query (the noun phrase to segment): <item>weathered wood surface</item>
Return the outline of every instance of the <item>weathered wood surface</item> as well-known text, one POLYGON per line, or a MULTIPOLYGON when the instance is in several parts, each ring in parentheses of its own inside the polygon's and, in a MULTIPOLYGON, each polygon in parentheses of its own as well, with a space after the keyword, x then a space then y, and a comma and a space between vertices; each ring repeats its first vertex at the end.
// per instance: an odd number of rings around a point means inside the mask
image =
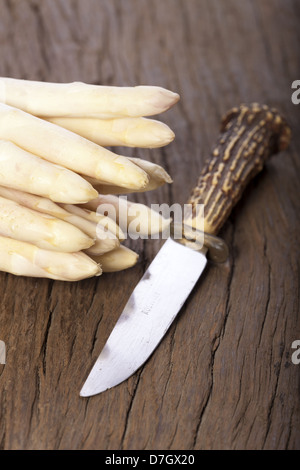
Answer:
POLYGON ((165 166, 174 178, 173 186, 133 197, 142 202, 185 202, 218 133, 220 118, 228 109, 243 102, 256 101, 277 107, 286 117, 294 131, 290 149, 270 160, 262 174, 253 181, 221 232, 230 247, 230 259, 226 265, 209 267, 162 343, 144 367, 130 379, 116 388, 89 399, 79 398, 79 391, 132 289, 159 248, 160 240, 129 242, 140 254, 139 264, 129 271, 71 284, 15 277, 4 273, 0 274, 0 338, 7 344, 7 363, 0 377, 0 449, 300 449, 299 366, 292 363, 292 342, 300 338, 299 311, 299 170, 300 164, 299 107, 291 102, 291 82, 300 78, 299 55, 299 2, 295 0, 253 1, 213 0, 0 0, 0 76, 63 82, 75 80, 112 85, 158 84, 181 93, 181 102, 160 118, 176 132, 176 140, 166 148, 154 150, 121 150, 127 154, 148 158, 165 166))

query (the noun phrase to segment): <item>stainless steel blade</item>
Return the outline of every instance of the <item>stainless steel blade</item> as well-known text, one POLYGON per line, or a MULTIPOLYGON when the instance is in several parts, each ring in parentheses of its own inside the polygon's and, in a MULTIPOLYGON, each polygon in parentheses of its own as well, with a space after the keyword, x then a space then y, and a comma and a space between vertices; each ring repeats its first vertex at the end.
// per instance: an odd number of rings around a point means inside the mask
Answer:
POLYGON ((193 250, 169 238, 164 244, 134 290, 130 298, 89 375, 80 393, 81 397, 88 397, 102 392, 121 383, 137 371, 146 361, 160 342, 195 285, 206 265, 205 251, 201 252, 193 250))
POLYGON ((5 341, 0 340, 0 375, 1 375, 4 369, 6 362, 6 346, 4 342, 5 341))

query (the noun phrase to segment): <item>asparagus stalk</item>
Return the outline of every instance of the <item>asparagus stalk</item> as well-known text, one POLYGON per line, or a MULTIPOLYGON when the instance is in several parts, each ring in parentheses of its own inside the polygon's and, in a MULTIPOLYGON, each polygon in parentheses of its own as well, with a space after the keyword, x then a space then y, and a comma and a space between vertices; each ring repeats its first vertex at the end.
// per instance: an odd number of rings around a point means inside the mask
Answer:
POLYGON ((0 196, 4 197, 13 201, 15 201, 24 206, 42 213, 48 214, 66 221, 72 223, 77 219, 72 216, 58 204, 47 198, 37 195, 28 193, 24 191, 18 190, 8 187, 0 186, 0 196))
POLYGON ((76 281, 95 276, 99 276, 102 272, 100 266, 92 259, 82 252, 70 253, 51 251, 42 249, 32 244, 6 237, 0 236, 0 270, 6 272, 16 275, 23 276, 48 278, 56 280, 69 281, 76 281))
POLYGON ((84 250, 88 255, 102 255, 119 247, 120 243, 119 239, 113 234, 106 230, 101 226, 87 220, 87 227, 93 226, 93 229, 96 233, 96 240, 94 244, 90 247, 84 250))
POLYGON ((111 119, 91 118, 83 118, 53 117, 46 120, 78 134, 87 139, 101 146, 120 146, 146 148, 158 148, 169 144, 174 140, 175 135, 171 129, 165 124, 159 121, 142 117, 132 118, 115 118, 111 119))
POLYGON ((120 156, 76 134, 61 127, 29 114, 19 109, 0 103, 0 139, 10 141, 27 151, 41 157, 49 162, 63 166, 77 173, 100 179, 108 183, 128 187, 135 189, 140 189, 146 186, 148 182, 148 176, 144 171, 133 163, 126 157, 120 156))
POLYGON ((160 185, 167 183, 172 183, 173 181, 171 177, 163 167, 159 165, 149 161, 143 159, 130 157, 129 158, 130 161, 142 169, 149 175, 150 180, 148 185, 150 185, 152 181, 153 188, 157 188, 160 185))
POLYGON ((97 255, 105 253, 118 247, 119 245, 119 240, 114 235, 98 226, 97 223, 77 215, 72 214, 49 199, 34 195, 24 192, 0 186, 0 196, 7 198, 17 202, 21 205, 39 212, 53 216, 75 226, 94 240, 94 244, 90 248, 88 252, 97 255))
POLYGON ((60 206, 64 208, 68 212, 72 214, 76 215, 82 218, 101 225, 105 229, 116 236, 122 242, 125 238, 124 233, 115 221, 106 215, 98 214, 96 212, 85 209, 76 205, 70 204, 61 204, 60 206))
POLYGON ((156 189, 163 185, 167 183, 169 184, 173 182, 171 177, 162 166, 139 158, 128 157, 130 161, 138 166, 142 169, 148 174, 149 180, 147 185, 143 189, 137 190, 133 190, 129 188, 122 188, 119 186, 106 184, 106 183, 90 177, 85 177, 90 184, 98 191, 98 193, 106 195, 111 194, 128 194, 134 192, 144 192, 156 189))
POLYGON ((135 265, 138 259, 138 254, 132 250, 121 244, 120 247, 105 254, 101 256, 91 256, 93 260, 100 264, 103 272, 114 272, 124 270, 129 268, 135 265))
POLYGON ((160 214, 144 204, 128 201, 127 198, 120 197, 113 195, 98 195, 97 198, 80 206, 97 212, 97 213, 102 214, 106 213, 111 208, 112 213, 116 216, 116 221, 123 231, 129 231, 131 238, 145 238, 149 236, 154 236, 163 231, 170 225, 171 219, 166 219, 160 214))
POLYGON ((48 162, 24 150, 13 143, 8 141, 0 140, 0 184, 9 187, 46 197, 57 202, 74 203, 85 202, 96 197, 98 193, 86 180, 77 174, 65 168, 48 162))
POLYGON ((53 116, 76 117, 99 117, 103 118, 122 117, 134 117, 155 115, 166 111, 179 100, 179 95, 161 87, 153 86, 122 87, 93 85, 79 82, 67 83, 51 83, 16 79, 3 77, 0 81, 2 92, 1 98, 3 102, 37 116, 49 117, 53 116))
POLYGON ((0 197, 0 234, 4 236, 31 243, 40 248, 51 250, 67 252, 75 252, 90 248, 94 244, 94 240, 73 225, 49 215, 43 214, 31 209, 26 208, 18 203, 6 198, 0 197))

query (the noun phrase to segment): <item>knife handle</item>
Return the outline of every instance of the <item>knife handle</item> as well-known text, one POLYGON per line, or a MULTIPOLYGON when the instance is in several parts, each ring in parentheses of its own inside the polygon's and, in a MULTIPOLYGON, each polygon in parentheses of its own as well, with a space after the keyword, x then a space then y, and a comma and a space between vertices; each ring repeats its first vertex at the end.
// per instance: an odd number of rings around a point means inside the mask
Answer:
POLYGON ((265 162, 270 156, 287 148, 290 141, 291 131, 285 120, 276 109, 254 103, 248 106, 243 104, 230 110, 223 118, 221 124, 221 133, 213 150, 199 177, 197 185, 193 190, 188 201, 191 211, 187 221, 192 227, 197 226, 197 204, 204 204, 204 232, 214 235, 218 232, 228 217, 232 209, 240 198, 245 187, 254 176, 261 171, 265 162))

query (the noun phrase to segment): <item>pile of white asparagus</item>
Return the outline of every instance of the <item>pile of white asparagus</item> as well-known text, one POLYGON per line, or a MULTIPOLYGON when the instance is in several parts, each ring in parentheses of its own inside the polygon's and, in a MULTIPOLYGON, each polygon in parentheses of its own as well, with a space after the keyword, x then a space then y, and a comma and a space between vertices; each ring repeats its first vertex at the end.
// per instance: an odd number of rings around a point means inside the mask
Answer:
MULTIPOLYGON (((76 281, 108 272, 122 270, 133 266, 137 261, 139 255, 124 245, 124 232, 119 223, 120 217, 135 214, 141 235, 159 233, 171 222, 145 205, 134 203, 122 198, 122 194, 152 190, 173 180, 161 166, 145 160, 119 155, 104 147, 120 146, 150 148, 168 145, 174 138, 174 134, 166 124, 148 117, 159 114, 167 110, 178 101, 179 95, 163 88, 154 86, 120 87, 107 87, 76 82, 63 84, 0 78, 0 270, 17 275, 47 278, 66 281, 76 281), (107 206, 115 207, 117 220, 108 216, 107 206)), ((131 217, 125 217, 129 224, 131 217)))

